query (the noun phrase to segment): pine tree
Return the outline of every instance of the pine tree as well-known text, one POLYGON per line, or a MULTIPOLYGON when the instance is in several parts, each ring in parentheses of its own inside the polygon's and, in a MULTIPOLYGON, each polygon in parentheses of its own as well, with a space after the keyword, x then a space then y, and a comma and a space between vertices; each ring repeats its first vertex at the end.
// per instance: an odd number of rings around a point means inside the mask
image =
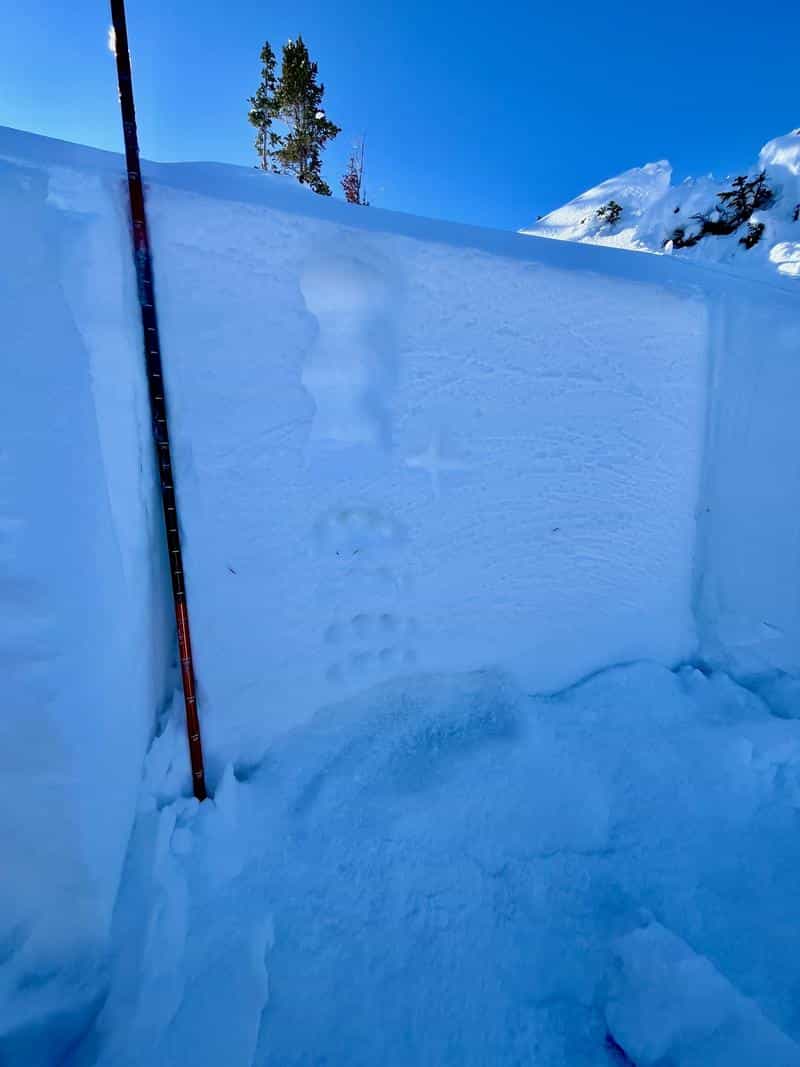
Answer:
POLYGON ((363 206, 368 206, 363 182, 364 166, 365 143, 363 137, 353 148, 348 163, 347 169, 341 180, 341 185, 344 191, 347 202, 363 206))
POLYGON ((276 58, 269 42, 265 42, 260 55, 262 65, 261 80, 255 95, 249 99, 250 107, 247 120, 257 129, 254 145, 259 156, 261 169, 275 171, 279 169, 276 163, 275 155, 282 142, 280 136, 272 130, 272 124, 278 113, 277 88, 275 73, 276 58))
POLYGON ((612 226, 616 224, 621 216, 623 211, 622 206, 612 199, 598 209, 595 213, 597 219, 612 226))
POLYGON ((321 195, 331 196, 331 189, 321 176, 321 152, 328 142, 339 134, 340 128, 328 119, 322 106, 324 87, 317 79, 318 65, 310 60, 308 50, 302 38, 298 37, 296 41, 290 40, 283 47, 282 68, 276 91, 277 116, 289 128, 273 154, 280 171, 295 174, 300 182, 308 185, 321 195))

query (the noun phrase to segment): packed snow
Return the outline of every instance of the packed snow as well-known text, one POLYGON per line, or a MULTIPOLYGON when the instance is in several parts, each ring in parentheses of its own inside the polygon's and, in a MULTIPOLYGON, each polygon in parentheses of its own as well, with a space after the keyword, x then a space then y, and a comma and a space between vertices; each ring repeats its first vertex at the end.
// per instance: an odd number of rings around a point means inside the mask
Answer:
POLYGON ((775 196, 772 204, 754 212, 748 219, 754 227, 763 224, 763 234, 752 249, 741 244, 749 229, 746 222, 729 235, 708 236, 691 248, 677 249, 672 236, 680 226, 689 236, 699 230, 698 216, 707 215, 713 218, 720 208, 719 194, 731 189, 731 179, 724 180, 708 175, 671 185, 672 167, 666 160, 635 167, 605 181, 521 231, 528 235, 656 253, 672 254, 708 264, 718 264, 745 276, 800 280, 800 129, 765 143, 755 164, 743 169, 743 175, 752 178, 764 171, 766 184, 775 196), (614 224, 597 213, 613 201, 623 210, 614 224))
POLYGON ((800 878, 800 732, 796 721, 775 719, 760 700, 723 676, 645 664, 610 670, 551 698, 530 698, 502 674, 425 675, 387 683, 325 712, 276 741, 263 764, 244 780, 227 771, 212 803, 167 799, 168 766, 185 758, 179 725, 155 742, 120 901, 110 996, 73 1064, 168 1065, 191 1059, 205 1065, 398 1064, 483 1064, 614 1065, 614 1039, 641 1065, 740 1067, 800 1063, 797 969, 800 929, 794 918, 800 878), (680 944, 680 957, 706 958, 699 974, 686 976, 661 942, 680 944), (730 1019, 734 1044, 716 1033, 720 1020, 730 1019), (656 953, 638 943, 663 929, 656 953))
MULTIPOLYGON (((543 225, 577 244, 479 230, 326 201, 280 178, 212 164, 145 166, 208 779, 214 797, 200 806, 191 796, 147 413, 122 161, 118 156, 0 129, 0 198, 6 265, 1 301, 10 358, 2 363, 4 443, 0 456, 0 653, 3 665, 0 960, 0 1064, 69 1066, 524 1064, 571 1067, 744 1067, 800 1063, 798 996, 800 813, 800 514, 791 501, 800 473, 798 293, 772 256, 790 222, 773 214, 763 243, 733 254, 737 270, 695 263, 707 242, 672 256, 632 256, 631 247, 656 249, 657 207, 671 198, 668 164, 655 164, 589 196, 592 211, 612 198, 624 207, 618 234, 567 233, 582 207, 543 225), (758 254, 759 279, 737 267, 758 254)), ((759 161, 788 197, 799 156, 790 137, 771 142, 759 161)))

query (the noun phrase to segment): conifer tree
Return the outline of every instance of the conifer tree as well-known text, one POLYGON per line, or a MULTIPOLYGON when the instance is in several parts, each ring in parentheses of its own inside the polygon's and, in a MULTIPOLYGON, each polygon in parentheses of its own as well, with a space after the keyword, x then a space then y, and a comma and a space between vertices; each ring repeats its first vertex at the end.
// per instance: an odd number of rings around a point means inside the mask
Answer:
POLYGON ((280 144, 273 153, 280 171, 295 174, 300 182, 308 185, 321 195, 331 196, 331 189, 321 176, 321 152, 328 142, 339 134, 340 128, 328 119, 323 107, 324 85, 318 82, 318 65, 310 60, 308 50, 301 36, 286 43, 283 49, 281 76, 278 81, 275 96, 278 117, 288 128, 287 134, 280 139, 280 144))
POLYGON ((746 176, 739 176, 733 180, 731 190, 716 194, 723 206, 723 211, 738 225, 742 221, 746 221, 754 211, 771 206, 774 200, 774 192, 766 185, 766 173, 763 169, 756 177, 748 180, 746 176))
POLYGON ((275 154, 281 143, 281 137, 272 130, 272 124, 278 113, 277 88, 275 73, 276 58, 269 42, 265 42, 260 55, 262 65, 261 80, 254 96, 249 98, 250 108, 247 119, 257 130, 254 145, 259 156, 261 169, 275 171, 279 169, 276 163, 275 154))

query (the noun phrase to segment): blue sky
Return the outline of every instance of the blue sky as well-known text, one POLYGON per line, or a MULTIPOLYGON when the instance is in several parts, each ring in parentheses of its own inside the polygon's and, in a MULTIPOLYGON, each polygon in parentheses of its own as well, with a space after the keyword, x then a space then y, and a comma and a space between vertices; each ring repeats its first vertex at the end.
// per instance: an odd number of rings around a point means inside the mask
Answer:
MULTIPOLYGON (((335 4, 309 0, 275 3, 243 0, 127 0, 143 154, 158 160, 216 160, 249 165, 254 160, 245 102, 258 83, 258 53, 265 37, 276 46, 301 32, 319 64, 329 114, 344 130, 326 156, 326 176, 335 190, 351 141, 362 132, 367 136, 367 192, 377 206, 503 228, 518 228, 613 173, 652 160, 669 157, 679 177, 713 170, 721 175, 751 163, 764 140, 800 125, 796 64, 800 3, 778 0, 767 8, 710 0, 653 5, 602 5, 585 0, 539 4, 517 0, 492 6, 440 0, 335 4)), ((113 64, 104 42, 109 18, 104 0, 0 0, 0 123, 119 151, 120 137, 113 64)))

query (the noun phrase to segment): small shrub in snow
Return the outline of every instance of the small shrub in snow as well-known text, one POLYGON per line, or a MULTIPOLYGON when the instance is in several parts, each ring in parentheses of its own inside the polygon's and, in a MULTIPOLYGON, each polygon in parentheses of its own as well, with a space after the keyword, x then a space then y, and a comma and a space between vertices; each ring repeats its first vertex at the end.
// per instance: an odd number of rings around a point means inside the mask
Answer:
POLYGON ((619 222, 622 211, 622 205, 617 203, 617 201, 609 201, 608 204, 604 204, 603 207, 598 207, 595 212, 595 218, 602 222, 607 222, 609 226, 613 226, 619 222))
POLYGON ((758 243, 764 233, 765 225, 762 221, 758 223, 748 222, 748 232, 739 241, 745 248, 750 249, 758 243))
POLYGON ((621 216, 623 210, 622 206, 612 199, 607 203, 600 207, 596 212, 596 218, 602 222, 612 226, 616 224, 621 216))
POLYGON ((365 144, 363 137, 353 148, 348 163, 347 169, 341 180, 346 202, 362 206, 369 206, 364 187, 364 166, 365 144))
POLYGON ((701 233, 695 233, 687 237, 685 227, 677 227, 672 232, 664 241, 663 245, 671 244, 673 248, 678 249, 693 247, 701 239, 701 233))

